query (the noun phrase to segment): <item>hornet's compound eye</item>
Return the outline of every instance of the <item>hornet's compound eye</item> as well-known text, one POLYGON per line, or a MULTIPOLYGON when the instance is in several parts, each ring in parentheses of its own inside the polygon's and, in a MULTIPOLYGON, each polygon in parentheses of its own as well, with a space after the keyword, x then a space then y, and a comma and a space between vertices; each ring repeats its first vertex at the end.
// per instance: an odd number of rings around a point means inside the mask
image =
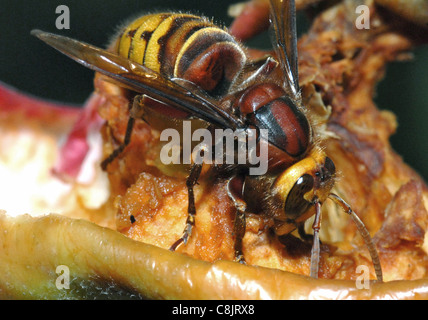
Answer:
POLYGON ((285 204, 284 210, 287 217, 294 220, 306 212, 312 204, 304 198, 304 195, 314 187, 314 178, 308 174, 304 174, 298 179, 290 191, 286 199, 285 204))
POLYGON ((336 170, 335 166, 332 160, 328 157, 326 157, 323 169, 323 176, 324 180, 328 180, 335 174, 336 170))

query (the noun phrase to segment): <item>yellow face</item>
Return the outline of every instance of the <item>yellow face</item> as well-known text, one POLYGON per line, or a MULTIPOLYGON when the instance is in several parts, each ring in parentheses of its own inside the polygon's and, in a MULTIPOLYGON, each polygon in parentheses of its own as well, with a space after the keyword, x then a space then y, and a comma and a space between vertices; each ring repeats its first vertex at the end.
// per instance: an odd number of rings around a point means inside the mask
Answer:
POLYGON ((321 202, 325 201, 329 194, 334 184, 335 167, 331 159, 327 157, 323 151, 319 148, 314 148, 308 156, 290 167, 278 176, 273 185, 274 191, 281 200, 282 204, 282 211, 280 216, 276 216, 279 225, 276 226, 277 234, 284 234, 290 232, 295 228, 297 223, 303 222, 313 214, 311 208, 316 201, 321 202))

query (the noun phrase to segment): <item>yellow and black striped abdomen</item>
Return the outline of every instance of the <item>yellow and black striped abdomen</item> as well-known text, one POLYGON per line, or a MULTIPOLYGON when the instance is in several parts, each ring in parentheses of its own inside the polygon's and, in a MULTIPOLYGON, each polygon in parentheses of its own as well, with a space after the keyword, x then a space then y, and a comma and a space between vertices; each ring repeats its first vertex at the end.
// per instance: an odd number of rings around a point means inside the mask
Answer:
POLYGON ((231 35, 224 30, 203 17, 187 14, 160 13, 140 17, 127 26, 120 35, 116 47, 119 55, 141 64, 169 78, 176 77, 189 80, 213 95, 223 95, 240 71, 245 63, 246 57, 241 47, 231 35))

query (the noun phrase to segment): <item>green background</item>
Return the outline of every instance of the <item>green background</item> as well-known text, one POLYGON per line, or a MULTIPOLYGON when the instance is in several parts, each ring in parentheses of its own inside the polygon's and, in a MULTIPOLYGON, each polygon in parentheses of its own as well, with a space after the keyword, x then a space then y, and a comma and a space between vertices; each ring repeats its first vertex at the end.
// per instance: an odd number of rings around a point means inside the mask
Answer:
MULTIPOLYGON (((131 0, 114 1, 106 0, 77 0, 73 1, 51 0, 36 1, 24 0, 1 0, 0 9, 0 81, 29 94, 51 100, 67 102, 80 106, 92 91, 93 72, 79 65, 53 50, 30 35, 30 30, 36 28, 65 35, 99 46, 106 46, 111 35, 115 33, 116 27, 131 17, 156 10, 190 11, 194 13, 203 14, 227 25, 233 20, 227 16, 227 8, 233 1, 218 0, 214 1, 162 0, 147 0, 143 1, 131 0), (70 10, 70 30, 57 30, 55 26, 56 15, 55 10, 58 5, 67 5, 70 10)), ((410 62, 393 62, 388 67, 385 78, 378 86, 375 101, 381 109, 391 110, 397 115, 399 126, 397 132, 391 139, 393 147, 402 155, 406 162, 412 165, 428 182, 428 46, 416 48, 414 53, 415 59, 410 62)), ((267 47, 267 36, 260 36, 250 44, 267 47)))

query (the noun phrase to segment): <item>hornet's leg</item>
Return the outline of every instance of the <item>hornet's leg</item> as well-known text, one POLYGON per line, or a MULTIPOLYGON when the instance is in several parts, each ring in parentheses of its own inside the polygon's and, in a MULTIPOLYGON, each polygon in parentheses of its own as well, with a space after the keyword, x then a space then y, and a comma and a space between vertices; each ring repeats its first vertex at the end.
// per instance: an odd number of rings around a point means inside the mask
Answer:
POLYGON ((246 226, 246 204, 242 197, 243 177, 235 176, 229 180, 228 185, 228 195, 235 205, 236 211, 234 223, 234 228, 235 242, 234 249, 235 261, 245 265, 245 261, 242 249, 242 240, 245 234, 246 226))
POLYGON ((127 126, 123 143, 119 145, 119 147, 114 150, 108 157, 101 162, 101 168, 106 171, 107 166, 111 163, 122 153, 125 148, 129 145, 132 133, 135 120, 141 112, 142 108, 142 100, 145 96, 138 95, 135 96, 131 105, 130 106, 130 117, 127 126))
POLYGON ((237 209, 234 222, 235 244, 234 248, 235 254, 235 261, 236 261, 242 264, 245 264, 245 259, 242 250, 242 240, 245 234, 246 225, 245 212, 244 210, 237 208, 237 209))
POLYGON ((182 243, 187 244, 188 239, 191 235, 192 229, 195 224, 195 220, 196 210, 195 205, 194 192, 193 187, 197 182, 201 172, 202 164, 193 164, 189 175, 186 181, 186 185, 188 190, 188 215, 185 228, 182 237, 177 240, 170 248, 171 251, 175 251, 178 246, 182 243))

